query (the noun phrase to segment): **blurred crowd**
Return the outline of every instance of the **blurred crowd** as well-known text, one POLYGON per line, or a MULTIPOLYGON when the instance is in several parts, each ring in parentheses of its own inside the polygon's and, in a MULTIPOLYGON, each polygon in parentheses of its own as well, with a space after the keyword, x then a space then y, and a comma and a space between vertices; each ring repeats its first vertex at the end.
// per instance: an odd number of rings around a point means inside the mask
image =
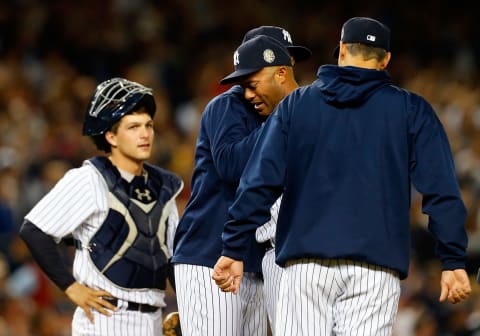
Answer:
MULTIPOLYGON (((84 159, 98 154, 89 139, 81 136, 83 116, 96 84, 110 77, 123 77, 153 87, 157 104, 155 120, 156 140, 152 162, 178 173, 186 184, 179 200, 180 213, 188 198, 199 118, 208 100, 224 90, 217 81, 232 70, 232 55, 247 30, 260 25, 277 25, 288 29, 296 44, 307 45, 313 52, 312 60, 296 65, 297 80, 302 86, 315 80, 318 65, 335 62, 331 53, 338 42, 342 23, 351 16, 373 16, 392 28, 392 59, 389 71, 395 83, 423 96, 432 103, 448 134, 455 157, 455 163, 464 199, 468 208, 469 259, 468 270, 473 282, 473 295, 467 302, 453 305, 438 302, 440 267, 434 255, 434 244, 426 228, 426 218, 421 213, 421 198, 412 188, 412 263, 409 279, 402 281, 402 295, 395 330, 395 336, 464 335, 480 335, 480 297, 475 278, 480 262, 480 86, 480 45, 477 18, 458 1, 454 7, 445 0, 414 2, 389 2, 374 0, 362 3, 360 9, 358 2, 295 1, 241 1, 233 3, 221 0, 156 1, 152 0, 104 0, 65 1, 1 0, 0 5, 0 336, 62 336, 70 334, 72 305, 40 272, 17 234, 24 215, 58 180, 68 169, 80 165, 84 159)), ((170 289, 167 312, 176 309, 174 292, 170 289)), ((70 260, 72 251, 65 247, 65 261, 70 260)))

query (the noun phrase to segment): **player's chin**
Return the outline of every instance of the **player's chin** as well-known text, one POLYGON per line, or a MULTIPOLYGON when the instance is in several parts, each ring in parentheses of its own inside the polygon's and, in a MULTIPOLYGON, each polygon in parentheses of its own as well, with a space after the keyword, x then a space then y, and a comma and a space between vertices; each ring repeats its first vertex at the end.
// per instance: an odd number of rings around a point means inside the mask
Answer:
POLYGON ((145 150, 141 150, 137 151, 136 155, 136 159, 141 160, 148 160, 151 156, 151 151, 149 148, 148 150, 144 149, 145 150))
POLYGON ((269 116, 272 112, 273 110, 270 108, 264 105, 263 104, 263 108, 259 109, 257 109, 258 114, 261 116, 265 117, 269 116))

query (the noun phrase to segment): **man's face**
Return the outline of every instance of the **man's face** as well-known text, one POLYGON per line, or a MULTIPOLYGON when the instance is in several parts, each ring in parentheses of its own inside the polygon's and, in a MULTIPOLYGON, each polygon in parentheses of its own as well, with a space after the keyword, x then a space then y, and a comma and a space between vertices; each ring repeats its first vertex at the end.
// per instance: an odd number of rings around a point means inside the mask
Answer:
POLYGON ((252 103, 256 111, 263 116, 267 116, 271 114, 278 103, 283 99, 285 95, 283 87, 280 84, 279 67, 266 67, 261 70, 245 78, 240 84, 244 90, 244 95, 247 100, 252 103))
POLYGON ((150 115, 145 112, 135 112, 122 117, 119 122, 118 127, 115 131, 107 132, 106 136, 112 147, 112 156, 126 163, 131 162, 140 163, 150 158, 151 154, 154 135, 153 121, 150 115))

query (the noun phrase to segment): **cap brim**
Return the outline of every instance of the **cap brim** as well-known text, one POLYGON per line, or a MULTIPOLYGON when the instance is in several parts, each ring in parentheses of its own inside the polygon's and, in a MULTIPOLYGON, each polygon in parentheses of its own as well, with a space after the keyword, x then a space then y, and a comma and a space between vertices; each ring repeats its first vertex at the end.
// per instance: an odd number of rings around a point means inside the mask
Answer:
POLYGON ((301 46, 288 46, 287 48, 289 52, 294 58, 296 62, 299 62, 304 61, 310 58, 312 54, 311 50, 305 47, 301 46))
POLYGON ((245 69, 237 70, 222 79, 220 82, 221 85, 231 84, 237 82, 244 77, 254 73, 260 70, 261 69, 255 68, 251 68, 249 69, 245 69))

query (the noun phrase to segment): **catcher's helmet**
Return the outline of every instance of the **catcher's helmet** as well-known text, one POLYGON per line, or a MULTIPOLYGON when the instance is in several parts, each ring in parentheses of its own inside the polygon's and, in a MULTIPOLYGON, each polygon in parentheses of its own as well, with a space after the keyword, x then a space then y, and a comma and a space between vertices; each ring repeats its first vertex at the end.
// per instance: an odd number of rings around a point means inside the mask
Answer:
POLYGON ((83 135, 94 136, 103 134, 107 131, 119 120, 125 115, 137 109, 141 106, 145 107, 147 111, 153 118, 156 108, 152 90, 138 83, 121 78, 113 78, 99 84, 96 89, 92 97, 88 107, 83 126, 83 135))

